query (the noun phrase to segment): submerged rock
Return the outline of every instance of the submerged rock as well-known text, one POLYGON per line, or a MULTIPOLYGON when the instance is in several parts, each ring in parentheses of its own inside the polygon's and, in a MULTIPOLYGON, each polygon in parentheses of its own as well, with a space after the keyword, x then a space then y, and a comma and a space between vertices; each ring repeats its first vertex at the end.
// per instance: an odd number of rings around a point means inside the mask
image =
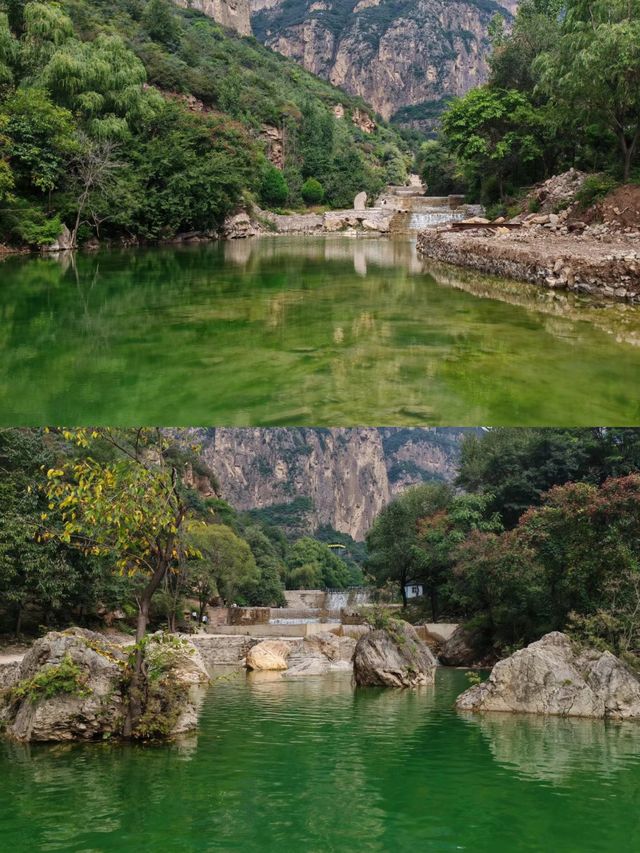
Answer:
POLYGON ((287 661, 292 647, 288 643, 278 640, 264 640, 251 648, 246 655, 246 667, 250 670, 258 671, 271 670, 286 670, 288 665, 287 661))
POLYGON ((360 638, 357 643, 354 656, 354 678, 357 686, 411 687, 433 683, 437 664, 436 660, 430 649, 418 636, 414 628, 407 623, 399 620, 391 620, 388 627, 372 631, 360 638))
POLYGON ((567 636, 559 632, 553 632, 495 665, 488 680, 469 689, 458 698, 456 706, 460 710, 514 712, 566 716, 623 719, 640 717, 640 682, 623 663, 611 653, 593 650, 577 651, 567 636))
MULTIPOLYGON (((21 741, 55 741, 88 740, 121 735, 128 706, 128 650, 94 632, 77 627, 61 632, 51 632, 35 642, 20 664, 12 685, 3 691, 0 701, 0 717, 9 736, 21 741)), ((193 729, 196 724, 199 698, 196 687, 208 681, 208 675, 195 648, 183 641, 163 635, 151 635, 145 647, 145 670, 147 677, 144 685, 143 712, 135 733, 137 737, 166 737, 193 729)))

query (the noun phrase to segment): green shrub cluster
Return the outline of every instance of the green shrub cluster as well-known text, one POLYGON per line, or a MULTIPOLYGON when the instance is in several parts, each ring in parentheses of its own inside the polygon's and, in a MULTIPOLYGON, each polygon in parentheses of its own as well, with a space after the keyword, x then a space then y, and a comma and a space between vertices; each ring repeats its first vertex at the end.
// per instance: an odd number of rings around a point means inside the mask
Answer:
POLYGON ((11 688, 10 695, 11 699, 16 700, 28 699, 32 704, 36 704, 40 701, 64 694, 79 696, 87 696, 91 694, 86 684, 86 676, 67 652, 58 665, 50 665, 40 670, 31 678, 20 682, 11 688))

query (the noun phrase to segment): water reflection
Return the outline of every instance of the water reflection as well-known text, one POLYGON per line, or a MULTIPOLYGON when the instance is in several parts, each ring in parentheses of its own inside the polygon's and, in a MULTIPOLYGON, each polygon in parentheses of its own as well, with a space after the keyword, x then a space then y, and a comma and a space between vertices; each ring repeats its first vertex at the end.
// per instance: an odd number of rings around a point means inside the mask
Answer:
POLYGON ((414 691, 354 690, 348 673, 292 681, 270 674, 246 676, 242 670, 217 670, 203 707, 198 735, 171 744, 138 746, 106 743, 46 747, 0 742, 0 835, 3 849, 24 853, 34 850, 113 853, 128 850, 189 853, 193 850, 252 853, 304 853, 328 850, 371 851, 473 851, 477 853, 537 853, 549 850, 603 853, 638 849, 640 830, 637 802, 640 783, 639 726, 615 726, 589 721, 498 716, 466 718, 453 711, 454 698, 467 685, 462 671, 439 670, 435 687, 414 691))
POLYGON ((596 776, 614 777, 626 767, 637 763, 640 755, 640 725, 632 722, 619 722, 577 718, 499 713, 475 714, 459 712, 469 725, 478 727, 489 744, 493 757, 499 764, 517 772, 522 777, 560 784, 566 784, 575 773, 583 774, 586 768, 596 776))
POLYGON ((567 424, 567 412, 579 424, 633 424, 640 418, 637 389, 640 372, 640 310, 626 305, 606 305, 515 283, 501 282, 419 261, 412 241, 313 237, 232 241, 228 243, 151 250, 103 252, 53 258, 8 258, 0 266, 0 423, 174 423, 178 425, 265 425, 307 423, 342 427, 359 423, 410 424, 567 424))

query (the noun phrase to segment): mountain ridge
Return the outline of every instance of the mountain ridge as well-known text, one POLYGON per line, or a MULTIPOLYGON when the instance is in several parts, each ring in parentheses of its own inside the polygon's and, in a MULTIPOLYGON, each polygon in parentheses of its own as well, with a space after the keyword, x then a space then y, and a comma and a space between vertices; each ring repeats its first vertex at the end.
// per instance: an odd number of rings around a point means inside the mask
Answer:
POLYGON ((456 474, 461 442, 472 430, 445 428, 342 428, 330 429, 308 428, 274 428, 269 430, 246 428, 213 428, 188 432, 201 445, 200 456, 217 478, 221 497, 243 512, 276 508, 280 514, 287 515, 287 506, 295 516, 304 516, 295 523, 310 533, 320 527, 329 527, 358 541, 362 541, 377 514, 396 495, 411 485, 429 481, 452 482, 456 474))
POLYGON ((517 8, 516 0, 333 0, 251 0, 251 28, 258 40, 349 93, 364 98, 385 120, 401 117, 408 108, 414 112, 404 116, 404 123, 428 129, 433 125, 433 106, 439 107, 447 98, 461 95, 487 79, 489 44, 488 33, 490 21, 497 14, 510 18, 517 8))

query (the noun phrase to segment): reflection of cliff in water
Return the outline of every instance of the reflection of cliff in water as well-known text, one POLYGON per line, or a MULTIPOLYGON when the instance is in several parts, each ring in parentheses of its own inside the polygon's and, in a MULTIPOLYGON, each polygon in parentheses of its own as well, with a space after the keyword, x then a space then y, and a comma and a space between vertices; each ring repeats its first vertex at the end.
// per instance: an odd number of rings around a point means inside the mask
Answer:
POLYGON ((637 764, 640 756, 640 725, 632 722, 618 722, 588 719, 501 713, 487 713, 479 715, 461 712, 460 716, 473 726, 477 726, 487 741, 494 759, 503 767, 516 771, 521 777, 559 784, 567 782, 574 773, 585 773, 585 765, 590 767, 595 777, 611 777, 632 764, 637 764))

